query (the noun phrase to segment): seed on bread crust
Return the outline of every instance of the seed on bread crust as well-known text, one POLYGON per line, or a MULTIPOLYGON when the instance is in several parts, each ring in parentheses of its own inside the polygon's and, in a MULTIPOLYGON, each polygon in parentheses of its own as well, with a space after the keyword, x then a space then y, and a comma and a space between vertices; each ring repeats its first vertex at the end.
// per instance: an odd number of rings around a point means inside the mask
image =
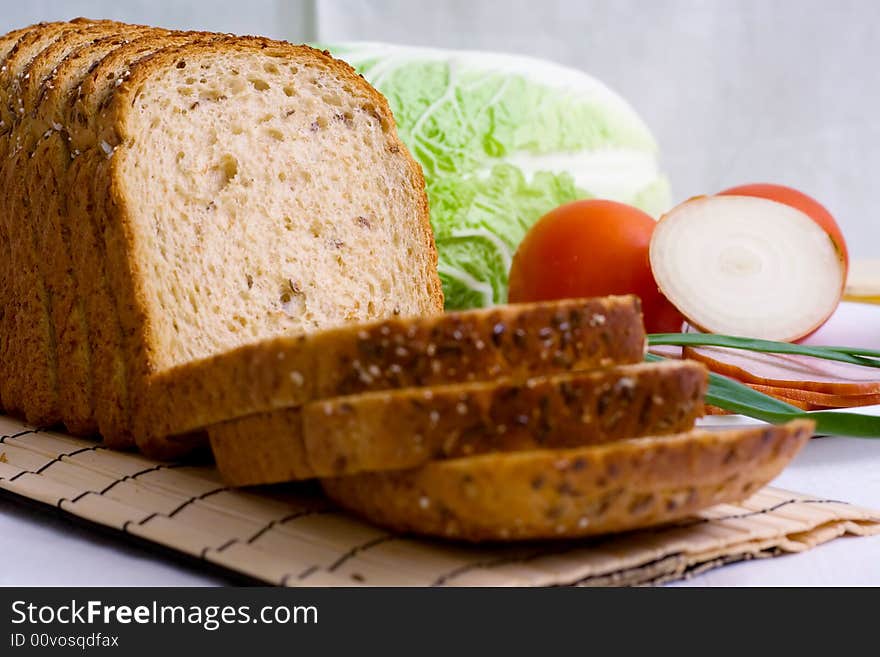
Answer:
MULTIPOLYGON (((210 427, 209 431, 217 465, 228 482, 235 485, 279 482, 293 468, 315 477, 414 467, 427 461, 479 454, 541 448, 563 448, 687 430, 702 413, 702 399, 707 383, 707 370, 687 361, 619 366, 615 368, 537 377, 526 382, 506 380, 363 393, 308 404, 304 408, 258 414, 210 427), (595 409, 602 386, 626 377, 636 381, 635 394, 625 388, 600 413, 595 409), (295 466, 271 460, 270 454, 283 451, 290 441, 303 445, 295 452, 307 460, 295 466), (650 406, 650 414, 633 413, 655 390, 664 390, 671 402, 663 407, 650 406)), ((557 467, 579 470, 584 462, 561 460, 557 467)))

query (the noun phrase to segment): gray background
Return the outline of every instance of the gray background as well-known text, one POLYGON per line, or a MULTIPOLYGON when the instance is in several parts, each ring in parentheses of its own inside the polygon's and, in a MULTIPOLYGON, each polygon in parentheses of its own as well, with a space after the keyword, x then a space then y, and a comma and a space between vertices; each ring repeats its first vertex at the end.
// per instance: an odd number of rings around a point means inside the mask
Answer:
POLYGON ((880 3, 870 0, 523 0, 508 2, 488 0, 411 1, 395 0, 223 0, 212 2, 90 0, 13 2, 1 1, 0 26, 2 31, 43 19, 53 20, 80 15, 115 18, 165 26, 263 34, 295 41, 361 39, 412 44, 511 51, 545 57, 586 70, 623 94, 637 109, 659 138, 664 167, 669 171, 676 200, 749 181, 773 181, 794 185, 820 199, 839 219, 854 255, 880 257, 880 229, 874 192, 880 154, 880 92, 876 83, 880 49, 880 3))

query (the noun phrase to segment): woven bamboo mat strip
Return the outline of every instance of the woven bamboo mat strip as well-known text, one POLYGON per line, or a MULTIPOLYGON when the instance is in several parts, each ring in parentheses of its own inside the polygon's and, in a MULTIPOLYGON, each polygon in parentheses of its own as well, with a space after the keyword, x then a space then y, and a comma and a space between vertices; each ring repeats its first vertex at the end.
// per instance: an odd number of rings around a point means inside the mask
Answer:
POLYGON ((225 486, 212 465, 161 464, 137 455, 106 450, 96 443, 30 427, 0 415, 0 489, 58 508, 63 512, 169 548, 226 569, 268 583, 295 586, 381 585, 386 586, 532 586, 562 584, 595 585, 649 584, 677 579, 731 562, 801 551, 840 536, 880 533, 880 513, 841 502, 767 487, 739 505, 719 505, 677 525, 583 541, 548 542, 503 546, 473 546, 399 536, 360 521, 335 508, 310 486, 295 485, 238 491, 225 486))

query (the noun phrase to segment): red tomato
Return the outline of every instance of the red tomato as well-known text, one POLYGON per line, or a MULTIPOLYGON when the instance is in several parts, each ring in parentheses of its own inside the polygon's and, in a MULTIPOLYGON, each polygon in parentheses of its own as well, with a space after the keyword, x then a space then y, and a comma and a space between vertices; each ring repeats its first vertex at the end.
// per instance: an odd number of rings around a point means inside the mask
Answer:
POLYGON ((826 208, 813 198, 795 189, 780 185, 765 183, 757 183, 734 187, 721 192, 720 195, 750 196, 763 198, 781 203, 799 210, 808 216, 828 233, 839 253, 844 267, 844 281, 847 273, 849 263, 847 247, 842 232, 834 218, 826 208))
POLYGON ((514 256, 510 273, 508 298, 510 302, 524 302, 633 293, 641 298, 647 332, 679 332, 683 320, 682 315, 659 291, 650 269, 648 251, 651 235, 655 225, 654 219, 639 209, 617 202, 602 200, 585 200, 564 205, 543 216, 529 231, 514 256))

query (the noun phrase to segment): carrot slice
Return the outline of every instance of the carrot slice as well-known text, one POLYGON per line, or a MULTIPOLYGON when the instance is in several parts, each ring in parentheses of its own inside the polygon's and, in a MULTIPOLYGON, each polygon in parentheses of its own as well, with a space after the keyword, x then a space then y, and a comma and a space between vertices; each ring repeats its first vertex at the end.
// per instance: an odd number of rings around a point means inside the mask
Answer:
MULTIPOLYGON (((827 409, 832 407, 819 405, 806 400, 790 397, 776 393, 772 393, 767 390, 768 386, 762 386, 755 384, 744 384, 754 389, 798 408, 806 411, 827 409)), ((780 390, 787 390, 785 389, 777 389, 780 390)))
POLYGON ((839 395, 789 388, 768 386, 757 384, 746 384, 756 390, 771 396, 783 398, 791 404, 795 400, 825 408, 842 408, 855 407, 876 404, 880 404, 880 394, 839 395))

